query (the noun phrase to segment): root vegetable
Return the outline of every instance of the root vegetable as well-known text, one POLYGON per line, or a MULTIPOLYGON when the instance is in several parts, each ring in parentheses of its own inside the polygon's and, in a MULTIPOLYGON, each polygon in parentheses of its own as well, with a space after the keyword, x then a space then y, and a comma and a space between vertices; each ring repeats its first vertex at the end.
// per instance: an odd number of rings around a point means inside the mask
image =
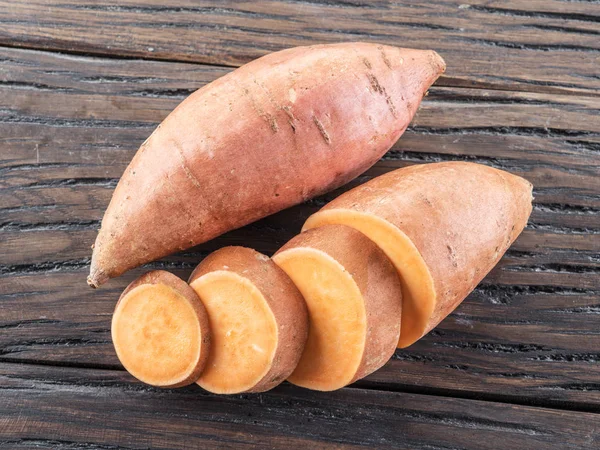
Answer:
POLYGON ((413 343, 427 333, 460 304, 463 300, 495 265, 525 227, 532 208, 532 185, 518 176, 482 165, 460 162, 449 162, 408 167, 385 174, 339 196, 307 220, 304 230, 335 224, 347 225, 361 231, 380 247, 394 264, 402 280, 403 298, 402 332, 398 345, 403 348, 413 343))
POLYGON ((148 384, 161 387, 181 387, 195 382, 204 368, 210 349, 210 332, 206 311, 194 291, 182 280, 176 276, 164 271, 154 271, 146 274, 131 283, 121 296, 117 304, 112 321, 112 338, 119 360, 132 375, 148 384))
POLYGON ((278 251, 273 259, 290 277, 303 295, 308 307, 310 324, 307 342, 298 366, 288 379, 291 383, 308 388, 324 391, 338 389, 366 376, 384 365, 393 354, 400 334, 401 298, 401 285, 395 269, 382 251, 364 235, 347 226, 332 225, 305 232, 295 237, 278 251))
POLYGON ((272 388, 286 379, 296 367, 307 338, 308 322, 306 307, 303 298, 287 275, 267 257, 251 249, 240 247, 226 247, 213 253, 203 260, 190 277, 190 284, 206 306, 213 335, 213 344, 206 368, 197 382, 201 387, 213 393, 229 394, 245 392, 261 392, 272 388))
POLYGON ((392 145, 406 129, 427 89, 445 69, 445 63, 437 53, 364 43, 347 43, 295 48, 267 55, 240 68, 200 89, 185 100, 163 121, 140 148, 120 180, 105 214, 95 243, 88 283, 96 287, 132 268, 174 252, 185 249, 342 185, 372 166, 392 145))

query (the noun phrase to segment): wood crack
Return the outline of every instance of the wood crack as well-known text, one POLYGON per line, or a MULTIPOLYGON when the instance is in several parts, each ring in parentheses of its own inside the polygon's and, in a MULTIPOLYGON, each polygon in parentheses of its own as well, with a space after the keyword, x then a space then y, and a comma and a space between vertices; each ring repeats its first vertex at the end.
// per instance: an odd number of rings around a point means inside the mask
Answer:
POLYGON ((44 262, 28 264, 0 265, 0 276, 9 276, 31 274, 64 271, 74 271, 89 270, 91 258, 88 257, 77 260, 69 260, 58 262, 44 262))
POLYGON ((469 5, 469 9, 477 11, 510 16, 536 18, 548 18, 564 20, 571 20, 593 22, 600 22, 600 16, 576 13, 570 13, 566 11, 557 12, 539 11, 531 11, 503 8, 499 8, 480 5, 469 5))
POLYGON ((88 221, 80 220, 82 221, 45 223, 31 223, 7 222, 0 224, 0 232, 29 231, 68 231, 91 230, 97 230, 100 228, 101 220, 86 220, 88 221))
POLYGON ((523 24, 518 27, 524 28, 528 28, 537 29, 545 31, 555 31, 563 33, 572 33, 588 35, 600 35, 600 31, 571 27, 556 25, 529 24, 528 24, 523 24))
POLYGON ((68 178, 70 179, 48 180, 40 181, 18 186, 7 187, 0 190, 9 191, 14 191, 32 189, 36 189, 60 187, 69 186, 73 187, 82 186, 93 186, 111 188, 115 188, 119 180, 118 178, 68 178))
POLYGON ((120 13, 163 14, 195 13, 203 15, 224 15, 244 17, 250 17, 260 19, 271 19, 276 20, 280 19, 289 20, 293 20, 293 16, 280 14, 271 14, 246 10, 220 7, 193 7, 154 5, 135 6, 121 5, 69 4, 57 4, 56 7, 63 7, 67 9, 97 11, 120 13))
POLYGON ((131 121, 101 120, 103 119, 65 119, 53 117, 27 116, 25 115, 14 115, 10 116, 0 116, 0 123, 15 124, 28 124, 58 127, 76 127, 99 128, 122 128, 126 129, 137 128, 152 128, 156 126, 155 123, 151 123, 131 121))
POLYGON ((408 130, 424 134, 441 135, 457 134, 461 135, 476 134, 503 135, 535 136, 546 137, 562 137, 566 138, 592 136, 596 137, 600 136, 600 133, 592 131, 554 128, 550 127, 535 127, 495 126, 470 127, 458 128, 447 128, 416 126, 408 127, 408 130))
POLYGON ((48 91, 60 93, 68 93, 77 92, 77 90, 70 88, 53 86, 41 83, 27 82, 23 81, 5 80, 0 80, 0 88, 6 88, 21 89, 39 91, 48 91))
POLYGON ((600 48, 584 46, 585 45, 563 44, 544 44, 522 43, 515 43, 507 41, 501 41, 479 38, 474 38, 463 36, 453 36, 448 39, 476 44, 514 49, 540 51, 570 51, 592 53, 600 53, 600 48))
POLYGON ((6 439, 0 440, 0 447, 7 446, 7 448, 38 448, 42 449, 44 448, 60 450, 84 450, 88 449, 93 450, 134 450, 134 447, 127 447, 119 445, 105 445, 92 442, 86 442, 62 440, 38 438, 20 438, 16 439, 6 439))
POLYGON ((559 362, 577 362, 596 363, 600 362, 600 353, 556 353, 539 355, 533 356, 527 359, 536 361, 559 362))
POLYGON ((589 305, 576 307, 565 308, 551 309, 545 311, 552 313, 571 314, 591 314, 596 315, 600 314, 600 304, 593 305, 589 305))
MULTIPOLYGON (((47 319, 31 319, 27 320, 23 320, 12 322, 4 323, 0 323, 0 329, 8 329, 28 327, 32 325, 51 325, 62 324, 63 322, 59 320, 47 319)), ((0 298, 4 298, 1 294, 0 298)))
POLYGON ((558 286, 549 286, 537 285, 533 286, 503 285, 494 285, 483 283, 476 287, 471 295, 479 297, 488 302, 495 305, 510 305, 515 297, 534 295, 556 295, 565 296, 600 295, 600 290, 597 291, 583 288, 566 288, 558 286))
POLYGON ((449 348, 461 349, 482 351, 496 353, 510 353, 514 354, 523 353, 548 351, 550 350, 541 345, 533 344, 513 344, 484 342, 451 342, 437 341, 432 343, 435 346, 449 348))
POLYGON ((77 167, 91 167, 95 166, 91 164, 75 163, 34 163, 32 164, 26 163, 24 164, 17 164, 4 167, 0 167, 0 174, 3 173, 17 171, 25 171, 53 169, 63 169, 77 167))
MULTIPOLYGON (((488 165, 495 168, 511 172, 522 172, 525 167, 532 167, 536 168, 545 167, 577 175, 581 175, 590 171, 590 167, 574 168, 542 163, 538 160, 528 159, 504 159, 485 156, 486 155, 458 155, 450 153, 417 152, 398 150, 390 150, 387 154, 383 156, 382 160, 387 161, 403 160, 404 161, 421 162, 470 161, 488 165)), ((540 191, 537 187, 534 192, 534 196, 540 191)))
POLYGON ((426 414, 418 412, 408 413, 401 412, 401 416, 430 423, 438 423, 465 428, 478 429, 503 432, 531 435, 531 436, 552 435, 553 433, 549 431, 544 431, 539 428, 531 426, 485 419, 475 418, 458 414, 438 414, 432 413, 426 414))
POLYGON ((518 264, 508 264, 503 266, 502 270, 517 272, 528 272, 528 271, 544 273, 557 273, 580 274, 600 274, 600 267, 581 266, 572 264, 558 263, 549 263, 545 264, 534 264, 530 265, 518 264))
POLYGON ((549 224, 539 224, 530 221, 527 225, 527 229, 548 232, 555 234, 568 234, 591 235, 595 235, 600 234, 600 228, 580 227, 574 227, 564 226, 549 224))
POLYGON ((28 341, 21 341, 0 347, 0 356, 9 355, 15 353, 20 353, 28 350, 28 348, 40 346, 47 347, 74 347, 101 344, 111 344, 111 339, 75 338, 40 338, 38 339, 32 339, 28 341))

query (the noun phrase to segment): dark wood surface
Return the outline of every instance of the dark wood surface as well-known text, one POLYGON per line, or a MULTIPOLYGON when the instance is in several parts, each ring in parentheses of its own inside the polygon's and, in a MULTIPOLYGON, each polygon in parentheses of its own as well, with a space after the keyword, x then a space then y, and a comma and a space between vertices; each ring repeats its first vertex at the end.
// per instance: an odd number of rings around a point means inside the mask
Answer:
MULTIPOLYGON (((381 2, 320 0, 257 2, 98 2, 0 1, 0 448, 191 448, 244 445, 263 447, 384 446, 431 449, 506 448, 596 448, 600 446, 600 264, 600 3, 593 1, 503 1, 381 2), (198 88, 254 57, 288 46, 347 40, 363 40, 438 50, 447 61, 448 71, 431 90, 408 131, 376 166, 343 190, 396 167, 435 161, 470 159, 527 177, 535 186, 535 207, 527 229, 481 286, 440 326, 414 346, 398 352, 382 370, 346 389, 330 394, 315 393, 285 385, 268 394, 216 398, 195 388, 161 391, 142 386, 123 372, 110 343, 110 315, 121 290, 146 268, 136 270, 93 292, 85 284, 92 242, 117 180, 139 145, 181 100, 198 88)), ((190 251, 150 264, 186 276, 205 254, 226 244, 247 245, 269 254, 298 232, 305 218, 338 193, 332 193, 225 235, 190 251)))
POLYGON ((438 49, 450 63, 451 68, 441 84, 480 85, 504 89, 597 94, 600 84, 597 71, 600 54, 598 23, 600 15, 595 1, 536 0, 524 2, 517 0, 456 0, 396 2, 373 0, 238 1, 234 2, 177 0, 166 2, 135 0, 120 2, 73 0, 68 1, 36 0, 15 3, 11 0, 2 0, 0 4, 0 42, 15 46, 56 49, 113 56, 117 55, 235 66, 272 51, 288 47, 316 43, 364 40, 408 47, 438 49))
POLYGON ((124 372, 6 364, 0 377, 0 393, 7 406, 2 407, 6 426, 0 437, 0 444, 23 448, 69 449, 78 447, 81 442, 91 442, 103 449, 160 448, 207 448, 235 446, 305 448, 318 448, 324 446, 358 448, 372 447, 442 449, 474 448, 496 450, 501 442, 504 448, 585 449, 600 444, 596 431, 598 415, 592 414, 460 399, 352 388, 330 393, 320 393, 295 388, 286 384, 264 394, 226 396, 209 395, 196 386, 175 390, 160 390, 141 385, 124 372), (23 436, 23 428, 30 431, 23 436))

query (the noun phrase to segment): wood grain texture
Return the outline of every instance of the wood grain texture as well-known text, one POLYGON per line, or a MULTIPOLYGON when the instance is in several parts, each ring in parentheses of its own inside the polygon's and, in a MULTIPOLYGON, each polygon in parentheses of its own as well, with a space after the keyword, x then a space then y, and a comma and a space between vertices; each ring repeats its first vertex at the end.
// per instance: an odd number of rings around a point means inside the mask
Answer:
POLYGON ((265 394, 217 396, 204 392, 196 386, 175 390, 161 390, 141 385, 123 372, 4 364, 0 364, 0 390, 3 401, 0 446, 14 448, 49 448, 54 449, 89 448, 125 449, 140 448, 219 448, 242 447, 265 448, 324 448, 348 448, 465 449, 497 449, 499 442, 510 449, 588 449, 600 444, 600 435, 597 430, 597 415, 476 401, 358 389, 344 389, 331 393, 316 393, 285 384, 265 394))
MULTIPOLYGON (((498 266, 456 312, 417 345, 398 353, 386 366, 363 382, 363 386, 600 411, 600 334, 598 324, 600 297, 600 123, 597 119, 600 103, 595 97, 438 86, 431 89, 410 129, 378 165, 343 190, 384 172, 415 163, 450 160, 471 160, 523 175, 535 184, 535 205, 530 225, 498 266)), ((101 218, 118 179, 134 153, 160 120, 188 94, 231 69, 222 67, 170 62, 86 57, 0 47, 0 240, 0 360, 120 369, 110 341, 110 316, 121 290, 145 269, 138 269, 95 292, 84 284, 91 248, 101 218)), ((224 245, 247 245, 269 255, 299 231, 305 218, 338 193, 332 193, 223 236, 193 250, 150 265, 170 269, 185 278, 205 254, 224 245)))
POLYGON ((268 0, 235 2, 176 0, 168 3, 142 0, 88 2, 81 0, 58 2, 51 0, 16 2, 0 1, 0 43, 5 45, 62 50, 70 52, 197 62, 236 66, 269 52, 288 47, 318 43, 364 40, 407 47, 436 49, 447 59, 448 71, 440 84, 560 93, 600 94, 600 86, 597 69, 600 59, 600 16, 595 2, 569 2, 562 0, 523 2, 518 1, 446 0, 433 3, 423 0, 409 2, 337 0, 314 0, 302 1, 268 0))

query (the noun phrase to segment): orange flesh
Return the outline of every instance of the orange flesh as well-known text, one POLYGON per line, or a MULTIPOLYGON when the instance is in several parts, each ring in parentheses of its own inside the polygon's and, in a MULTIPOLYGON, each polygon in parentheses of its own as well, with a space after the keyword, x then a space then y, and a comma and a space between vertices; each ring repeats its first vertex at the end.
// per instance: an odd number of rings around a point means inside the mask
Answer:
POLYGON ((389 222, 372 214, 346 209, 332 209, 314 213, 305 223, 302 231, 329 224, 342 224, 353 228, 363 233, 380 247, 394 265, 401 279, 403 297, 401 327, 401 335, 399 340, 398 347, 403 348, 412 344, 422 336, 433 313, 436 301, 436 295, 433 280, 425 262, 417 249, 409 238, 395 226, 389 222))
POLYGON ((195 310, 187 299, 169 286, 158 284, 148 284, 135 287, 121 299, 114 313, 112 323, 112 337, 119 360, 133 376, 150 385, 166 387, 176 385, 191 376, 200 360, 201 350, 201 327, 195 310))
POLYGON ((271 368, 278 342, 278 330, 275 318, 264 297, 255 285, 248 280, 235 273, 226 271, 216 271, 204 275, 192 282, 191 286, 201 299, 207 311, 212 332, 212 346, 205 370, 197 382, 202 388, 213 393, 230 394, 245 392, 260 382, 271 368))
POLYGON ((326 391, 338 389, 350 383, 358 370, 364 350, 366 335, 366 313, 361 292, 349 273, 335 260, 323 252, 310 248, 294 248, 275 255, 273 259, 290 277, 304 297, 307 304, 309 315, 309 330, 308 339, 299 363, 295 370, 288 379, 291 383, 315 390, 326 391))

